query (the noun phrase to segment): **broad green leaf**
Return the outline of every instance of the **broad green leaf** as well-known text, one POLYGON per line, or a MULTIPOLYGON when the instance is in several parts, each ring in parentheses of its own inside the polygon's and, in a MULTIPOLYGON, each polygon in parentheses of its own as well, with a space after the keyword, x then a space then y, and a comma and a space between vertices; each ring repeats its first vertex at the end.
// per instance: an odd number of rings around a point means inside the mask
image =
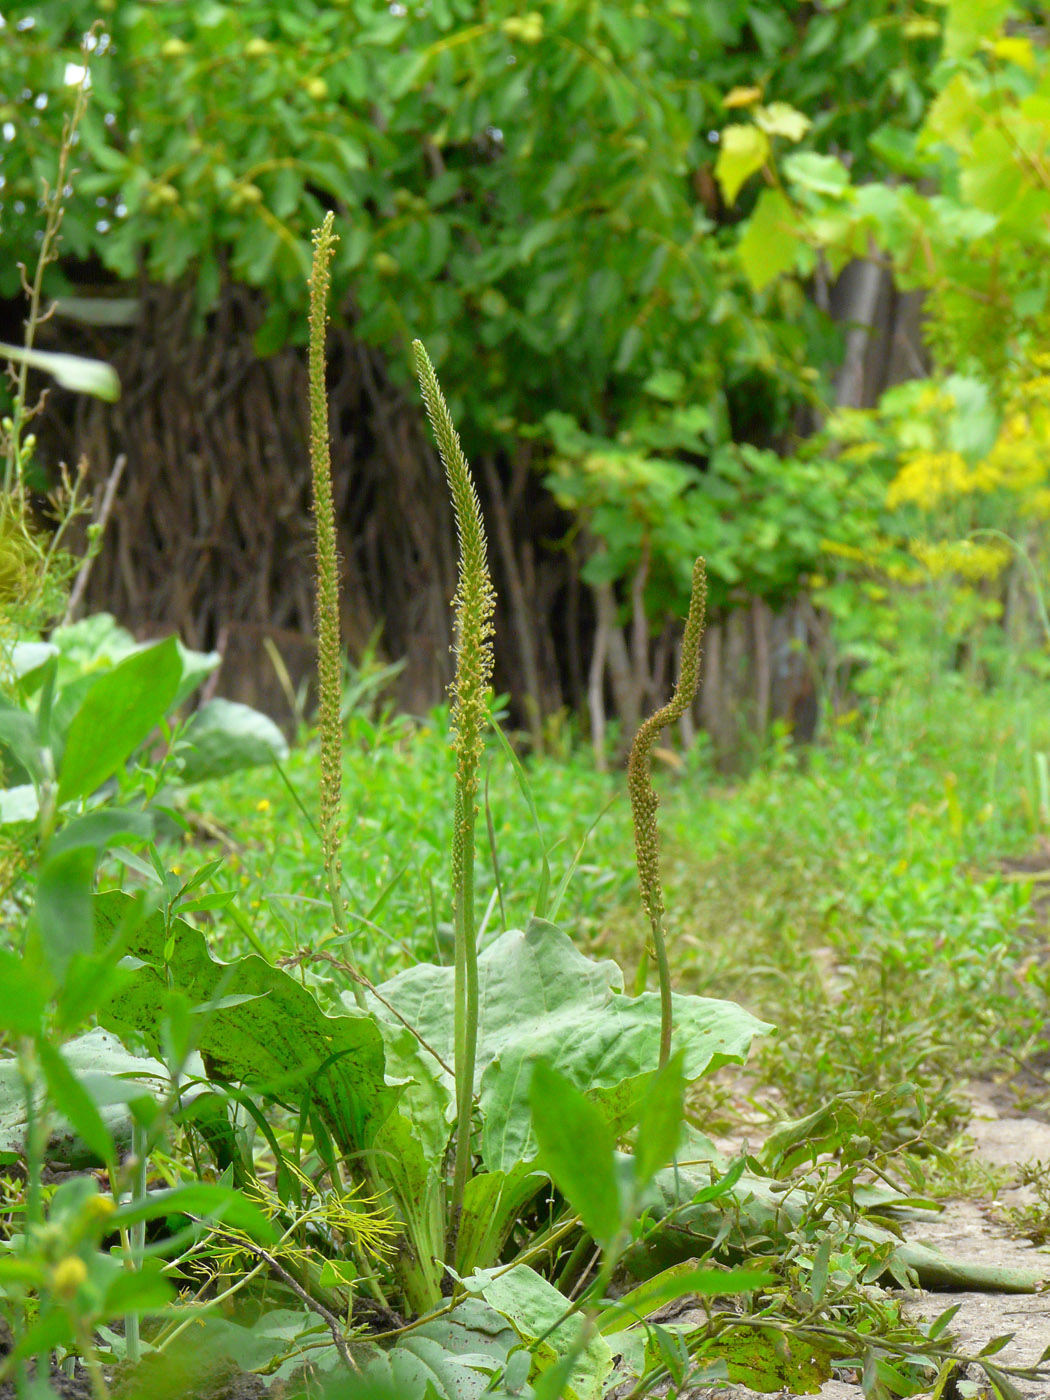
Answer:
POLYGON ((561 1400, 569 1393, 581 1346, 578 1341, 576 1347, 559 1357, 555 1364, 538 1376, 532 1390, 533 1400, 561 1400))
MULTIPOLYGON (((146 1097, 160 1104, 167 1099, 171 1083, 165 1066, 158 1060, 132 1055, 111 1035, 98 1027, 65 1043, 61 1050, 63 1061, 97 1109, 107 1132, 121 1152, 130 1146, 132 1118, 128 1105, 146 1097)), ((18 1150, 24 1139, 27 1122, 24 1090, 15 1060, 0 1061, 0 1151, 18 1150)), ((78 1126, 61 1112, 51 1126, 47 1148, 49 1160, 80 1169, 104 1161, 79 1131, 78 1126)), ((204 1085, 185 1086, 179 1098, 184 1107, 209 1091, 204 1085)), ((203 1073, 203 1066, 196 1059, 191 1066, 196 1073, 203 1073)))
POLYGON ((755 291, 760 291, 782 274, 793 269, 798 253, 806 246, 795 231, 795 215, 789 202, 779 190, 765 189, 761 194, 737 249, 738 257, 750 284, 755 291))
POLYGON ((451 1312, 416 1329, 416 1335, 426 1336, 454 1355, 488 1356, 495 1365, 503 1366, 510 1354, 519 1344, 518 1335, 498 1312, 482 1300, 468 1295, 451 1312))
POLYGON ((648 377, 643 386, 645 392, 659 399, 673 403, 679 401, 684 395, 686 379, 684 374, 680 369, 659 369, 648 377))
POLYGON ((974 463, 988 454, 996 442, 1001 426, 1001 413, 997 408, 987 384, 975 377, 953 374, 944 381, 943 388, 954 402, 956 412, 947 429, 950 446, 974 463))
POLYGON ((850 178, 848 170, 839 158, 808 151, 792 153, 783 160, 784 173, 793 185, 823 195, 843 195, 850 187, 850 178))
POLYGON ((6 949, 0 949, 0 1030, 11 1036, 34 1035, 38 1032, 50 990, 45 975, 35 970, 23 959, 6 949))
POLYGON ((397 1022, 379 1021, 384 1044, 386 1079, 400 1088, 399 1108, 386 1119, 375 1136, 374 1151, 377 1170, 392 1190, 407 1233, 406 1257, 401 1271, 411 1304, 422 1312, 433 1306, 444 1276, 439 1260, 443 1251, 446 1226, 444 1177, 433 1165, 445 1159, 455 1109, 451 1078, 405 1026, 397 1022))
MULTIPOLYGON (((479 1400, 489 1391, 491 1375, 503 1371, 513 1351, 521 1346, 518 1334, 499 1313, 480 1298, 467 1296, 448 1314, 423 1324, 389 1350, 380 1352, 364 1365, 360 1395, 362 1400, 479 1400)), ((360 1394, 355 1385, 354 1398, 360 1394)))
POLYGON ((20 680, 38 670, 57 652, 57 648, 50 642, 39 642, 23 641, 15 644, 10 653, 10 667, 15 677, 20 680))
POLYGON ((965 57, 996 33, 1013 7, 1012 0, 949 0, 944 35, 944 51, 946 57, 955 59, 965 57))
POLYGON ((222 657, 218 651, 200 652, 187 648, 177 638, 177 647, 182 667, 182 675, 171 707, 176 708, 186 699, 221 665, 222 657))
POLYGON ((508 1269, 481 1270, 462 1280, 467 1292, 481 1297, 510 1322, 521 1338, 533 1347, 534 1361, 542 1373, 558 1363, 561 1358, 575 1354, 568 1385, 563 1393, 567 1400, 596 1400, 603 1394, 603 1383, 613 1367, 613 1352, 602 1337, 595 1334, 581 1351, 579 1347, 583 1318, 577 1313, 565 1318, 567 1300, 561 1292, 525 1264, 508 1269))
POLYGON ((42 1286, 45 1282, 47 1266, 43 1259, 13 1255, 0 1256, 0 1283, 24 1284, 30 1287, 42 1286))
POLYGON ((682 1055, 680 1051, 655 1075, 647 1091, 639 1120, 634 1149, 633 1160, 636 1189, 643 1189, 658 1171, 673 1160, 683 1134, 685 1081, 682 1071, 682 1055))
POLYGON ((496 1264, 508 1236, 523 1208, 547 1181, 546 1175, 529 1163, 522 1163, 509 1172, 482 1172, 473 1176, 467 1183, 457 1239, 456 1268, 462 1273, 496 1264))
POLYGON ((942 89, 928 109, 925 122, 918 139, 920 148, 928 148, 941 138, 953 145, 968 144, 975 129, 980 125, 981 113, 972 79, 963 72, 955 74, 942 89))
POLYGON ((399 1265, 399 1274, 409 1305, 423 1313, 439 1300, 444 1271, 440 1262, 444 1249, 446 1228, 445 1185, 442 1172, 434 1167, 444 1159, 444 1153, 436 1157, 427 1155, 421 1146, 415 1123, 409 1115, 396 1111, 389 1115, 376 1132, 373 1145, 377 1173, 391 1190, 406 1236, 399 1265))
MULTIPOLYGON (((203 934, 178 918, 167 932, 162 912, 150 915, 130 932, 124 951, 142 962, 98 1017, 101 1023, 119 1033, 131 1029, 142 1035, 155 1054, 159 1049, 159 1026, 170 990, 182 993, 193 1004, 247 994, 259 999, 216 1010, 195 1027, 196 1043, 212 1078, 240 1082, 257 1091, 293 1098, 308 1093, 342 1151, 359 1152, 371 1146, 376 1133, 397 1103, 398 1090, 385 1084, 383 1038, 373 1018, 359 1013, 327 1017, 310 991, 297 980, 253 954, 226 965, 211 957, 203 934)), ((116 890, 95 897, 96 933, 103 947, 119 928, 130 897, 116 890)))
POLYGON ((50 857, 75 847, 90 847, 98 853, 120 840, 132 837, 141 840, 149 840, 153 832, 153 820, 149 814, 115 807, 93 811, 74 819, 61 829, 52 840, 48 849, 50 857))
POLYGON ((162 719, 173 702, 183 670, 174 636, 130 655, 96 680, 70 722, 59 777, 58 801, 62 803, 88 795, 109 779, 162 719))
POLYGON ((175 1300, 176 1294, 175 1286, 164 1274, 162 1261, 158 1259, 146 1259, 133 1272, 123 1268, 115 1272, 112 1281, 106 1290, 102 1304, 108 1316, 132 1313, 159 1313, 175 1300))
POLYGON ((73 956, 90 953, 93 945, 93 928, 92 898, 97 858, 97 851, 92 846, 79 846, 64 849, 46 859, 39 869, 36 892, 36 920, 43 949, 53 973, 59 980, 73 956))
POLYGON ((1006 132, 990 125, 978 132, 973 141, 968 159, 962 167, 960 183, 965 201, 1000 218, 1021 202, 1030 189, 1027 169, 1019 161, 1016 144, 1006 132))
POLYGON ((389 1351, 375 1358, 364 1370, 364 1379, 360 1389, 355 1385, 353 1395, 364 1400, 480 1400, 488 1389, 490 1372, 500 1369, 498 1363, 479 1356, 475 1363, 473 1355, 458 1356, 430 1337, 413 1332, 389 1351))
POLYGON ((50 1098, 54 1106, 67 1120, 102 1164, 110 1166, 116 1161, 113 1140, 94 1101, 64 1059, 61 1052, 46 1039, 38 1042, 37 1051, 47 1084, 50 1098))
MULTIPOLYGON (((535 1156, 527 1090, 533 1062, 542 1057, 599 1105, 617 1134, 634 1125, 658 1062, 660 1031, 659 995, 655 991, 636 998, 623 995, 623 973, 613 961, 592 962, 554 925, 534 918, 524 931, 511 930, 499 936, 479 957, 480 1015, 476 1082, 483 1119, 482 1156, 487 1170, 507 1171, 535 1156)), ((677 994, 674 998, 674 1048, 684 1051, 683 1072, 689 1082, 729 1061, 742 1062, 754 1037, 771 1029, 732 1003, 677 994)), ((453 968, 420 963, 382 985, 378 991, 448 1064, 453 1060, 453 968)), ((389 1020, 391 1013, 376 1002, 376 1015, 389 1020)))
POLYGON ((715 174, 727 205, 732 205, 743 183, 766 163, 770 153, 769 137, 756 125, 731 124, 722 129, 720 147, 715 169, 715 174))
POLYGON ((529 228, 521 240, 517 250, 519 260, 523 263, 529 263, 537 250, 556 238, 559 232, 559 223, 553 219, 539 220, 529 228))
POLYGON ((77 393, 85 393, 114 403, 120 397, 120 382, 115 370, 109 365, 99 361, 65 353, 31 350, 0 342, 0 358, 22 363, 51 375, 60 386, 77 393))
POLYGON ((887 123, 872 135, 869 141, 869 148, 891 170, 913 179, 920 179, 931 174, 931 162, 920 155, 918 141, 915 133, 887 123))
MULTIPOLYGON (((228 1373, 231 1363, 247 1371, 263 1370, 276 1358, 287 1356, 296 1339, 308 1325, 303 1312, 290 1309, 273 1309, 262 1313, 250 1326, 242 1326, 222 1317, 207 1314, 196 1319, 189 1345, 185 1351, 179 1348, 179 1339, 165 1353, 174 1354, 174 1365, 184 1367, 186 1393, 199 1386, 204 1376, 216 1373, 228 1373)), ((164 1394, 172 1400, 170 1390, 164 1394)))
POLYGON ((103 612, 93 614, 78 621, 55 629, 51 636, 51 642, 61 658, 60 679, 84 672, 106 669, 140 649, 135 637, 125 628, 119 625, 111 614, 103 612))
POLYGON ((37 779, 43 775, 43 763, 40 749, 36 716, 11 704, 0 695, 0 771, 8 771, 2 763, 5 751, 25 770, 25 774, 37 779))
POLYGON ((709 1353, 726 1360, 730 1381, 764 1393, 787 1390, 791 1393, 816 1393, 831 1376, 832 1357, 811 1340, 798 1338, 777 1329, 767 1331, 748 1326, 727 1328, 709 1348, 709 1353))
POLYGON ((207 702, 191 718, 183 732, 183 738, 191 747, 183 756, 182 780, 188 783, 224 776, 240 769, 283 761, 288 755, 288 746, 279 728, 267 716, 244 704, 220 698, 207 702))
POLYGON ((597 1243, 608 1249, 620 1231, 622 1216, 619 1185, 615 1164, 615 1140, 600 1110, 567 1080, 541 1059, 533 1067, 530 1090, 533 1129, 539 1148, 539 1164, 545 1169, 597 1243))

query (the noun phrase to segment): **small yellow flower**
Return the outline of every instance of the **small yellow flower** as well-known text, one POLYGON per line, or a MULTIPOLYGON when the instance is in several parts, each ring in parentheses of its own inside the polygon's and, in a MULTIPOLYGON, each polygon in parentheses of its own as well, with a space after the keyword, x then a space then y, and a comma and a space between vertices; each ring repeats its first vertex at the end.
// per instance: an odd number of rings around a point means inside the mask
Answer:
POLYGON ((107 1221, 116 1209, 116 1204, 111 1196, 96 1195, 89 1198, 84 1208, 86 1214, 100 1222, 107 1221))
POLYGON ((268 812, 270 810, 271 804, 269 800, 264 797, 257 802, 256 807, 257 812, 264 813, 268 812))
POLYGON ((87 1267, 80 1257, 72 1255, 59 1260, 52 1271, 51 1284, 53 1292, 60 1297, 71 1298, 87 1278, 87 1267))

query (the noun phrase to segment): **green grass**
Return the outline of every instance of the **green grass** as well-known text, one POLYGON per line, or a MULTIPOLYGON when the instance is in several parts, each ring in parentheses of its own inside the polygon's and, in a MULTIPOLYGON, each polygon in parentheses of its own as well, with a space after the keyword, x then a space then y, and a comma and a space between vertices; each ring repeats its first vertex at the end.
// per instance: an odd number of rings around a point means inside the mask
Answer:
MULTIPOLYGON (((771 760, 734 788, 697 793, 680 784, 665 804, 671 940, 679 979, 688 989, 735 999, 778 1026, 778 1034, 760 1052, 753 1072, 758 1084, 775 1088, 777 1109, 800 1116, 839 1091, 879 1093, 909 1081, 925 1091, 927 1111, 949 1132, 955 1115, 952 1090, 962 1079, 1002 1068, 1044 1037, 1046 979, 1039 957, 1044 935, 1029 921, 1030 883, 1008 876, 1001 861, 1033 848, 1039 834, 1033 754, 1050 746, 1050 695, 1041 683, 1020 691, 985 694, 949 675, 930 690, 904 689, 866 725, 853 715, 811 754, 781 744, 771 760)), ((906 1137, 924 1109, 902 1106, 897 1130, 906 1137)))
MULTIPOLYGON (((420 722, 404 716, 354 714, 347 720, 343 783, 345 818, 344 881, 364 970, 374 978, 416 959, 452 960, 450 859, 453 757, 447 732, 448 711, 442 707, 420 722)), ((540 818, 537 831, 510 762, 494 739, 483 764, 477 892, 480 911, 489 910, 484 936, 494 936, 503 926, 486 817, 490 815, 507 927, 520 926, 533 913, 547 854, 552 898, 580 852, 558 918, 583 939, 594 931, 607 909, 622 904, 634 884, 629 813, 622 782, 615 776, 599 774, 585 749, 529 766, 540 818)), ((168 853, 185 871, 204 860, 216 841, 227 845, 226 883, 238 887, 238 909, 251 925, 254 939, 273 957, 286 956, 302 946, 331 948, 330 913, 323 891, 320 837, 311 816, 317 811, 317 746, 309 736, 292 754, 284 769, 286 782, 275 772, 255 769, 187 793, 185 811, 194 826, 181 851, 168 853)), ((242 934, 227 928, 230 950, 243 948, 242 934)))
MULTIPOLYGON (((1048 976, 1040 954, 1044 935, 1029 918, 1031 884, 1004 871, 1002 860, 1033 850, 1041 834, 1035 754, 1050 749, 1050 690, 1038 680, 987 693, 952 675, 904 688, 868 716, 846 715, 809 751, 780 738, 749 775, 731 783, 713 776, 699 756, 661 779, 668 939, 677 983, 685 989, 737 1000, 778 1028, 747 1070, 748 1115, 803 1115, 838 1092, 878 1095, 886 1138, 907 1142, 921 1129, 945 1142, 960 1120, 958 1086, 968 1077, 1004 1068, 1043 1040, 1048 976)), ((414 958, 448 961, 452 955, 448 863, 451 776, 444 710, 421 722, 394 716, 351 715, 345 749, 346 881, 365 970, 376 977, 414 958)), ((546 848, 556 889, 594 819, 608 807, 588 838, 558 918, 581 943, 619 958, 631 980, 643 942, 623 774, 600 775, 583 747, 526 763, 543 835, 536 831, 506 755, 493 742, 486 767, 507 926, 518 926, 532 913, 546 848)), ((259 945, 278 958, 305 946, 338 955, 321 886, 320 839, 276 774, 257 770, 206 787, 189 798, 190 810, 233 838, 225 881, 239 887, 238 906, 259 945)), ((316 811, 316 750, 309 741, 294 751, 286 775, 306 811, 316 811)), ((725 1100, 710 1096, 699 1109, 726 1124, 741 1112, 741 1076, 723 1079, 725 1100)), ((496 890, 482 811, 477 900, 484 911, 496 890)), ((177 856, 187 870, 209 852, 194 845, 177 856)), ((503 927, 498 901, 489 911, 487 935, 503 927)), ((229 947, 243 946, 243 935, 226 924, 229 947)))

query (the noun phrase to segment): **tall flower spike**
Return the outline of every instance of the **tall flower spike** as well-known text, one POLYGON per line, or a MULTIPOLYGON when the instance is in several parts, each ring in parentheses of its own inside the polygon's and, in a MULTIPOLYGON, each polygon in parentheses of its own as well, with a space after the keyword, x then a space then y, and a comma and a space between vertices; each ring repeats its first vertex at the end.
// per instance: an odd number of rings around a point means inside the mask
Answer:
MULTIPOLYGON (((661 1011, 660 1068, 670 1056, 672 1021, 670 978, 663 929, 664 908, 659 861, 658 799, 651 782, 651 750, 660 731, 681 717, 696 696, 700 673, 700 650, 706 610, 706 569, 704 560, 698 557, 693 569, 690 605, 683 638, 680 675, 672 699, 639 726, 633 743, 628 766, 628 789, 632 811, 640 896, 651 926, 651 951, 656 958, 660 985, 661 1011)), ((639 986, 644 987, 646 960, 651 952, 647 948, 640 971, 639 986)))
POLYGON ((474 862, 479 774, 487 719, 486 694, 492 672, 492 616, 496 598, 488 569, 485 527, 471 473, 432 365, 423 345, 416 339, 411 346, 427 412, 440 451, 455 512, 459 549, 459 573, 454 600, 454 648, 456 660, 451 723, 456 756, 456 779, 451 860, 454 904, 455 957, 455 994, 454 998, 457 1123, 449 1231, 449 1251, 454 1255, 465 1188, 470 1172, 470 1143, 478 1021, 478 977, 474 906, 474 862))
MULTIPOLYGON (((339 606, 339 564, 332 488, 328 412, 325 379, 325 347, 331 262, 338 239, 333 230, 333 214, 329 211, 321 227, 314 231, 309 321, 309 428, 316 553, 316 619, 318 662, 320 757, 320 820, 327 887, 336 931, 345 938, 348 933, 342 885, 341 842, 342 723, 341 719, 342 673, 339 606)), ((351 985, 358 1005, 364 1006, 364 990, 356 978, 351 985)))

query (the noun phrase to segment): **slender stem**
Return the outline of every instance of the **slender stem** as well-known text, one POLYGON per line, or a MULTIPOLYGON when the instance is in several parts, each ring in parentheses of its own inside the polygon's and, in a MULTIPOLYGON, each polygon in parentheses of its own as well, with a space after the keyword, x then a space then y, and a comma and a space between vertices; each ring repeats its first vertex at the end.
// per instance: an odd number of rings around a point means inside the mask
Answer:
POLYGON ((309 1293, 280 1263, 275 1257, 254 1243, 240 1240, 240 1246, 265 1262, 269 1267, 296 1295, 306 1306, 322 1318, 329 1330, 335 1346, 348 1370, 360 1375, 360 1369, 349 1350, 340 1320, 323 1304, 309 1293))
POLYGON ((673 1020, 671 982, 669 965, 663 927, 663 911, 652 914, 652 935, 657 967, 661 1007, 661 1025, 659 1059, 659 1067, 663 1068, 670 1058, 673 1020))
POLYGON ((477 1050, 479 988, 474 903, 474 814, 464 815, 463 804, 457 795, 457 809, 464 832, 464 848, 460 878, 455 893, 454 921, 455 933, 455 1025, 457 1124, 453 1180, 450 1204, 450 1249, 453 1254, 471 1161, 470 1142, 473 1111, 473 1090, 477 1050))
MULTIPOLYGON (((37 1246, 36 1236, 44 1221, 42 1168, 48 1133, 48 1124, 45 1107, 37 1102, 38 1062, 33 1042, 27 1039, 21 1043, 18 1059, 18 1066, 24 1089, 26 1109, 26 1206, 23 1248, 27 1255, 37 1246)), ((29 1394, 28 1374, 25 1359, 20 1357, 15 1366, 15 1382, 19 1400, 29 1394)), ((30 1321, 24 1304, 21 1310, 22 1326, 27 1327, 30 1321)))
POLYGON ((122 453, 117 456, 106 482, 101 500, 94 520, 89 528, 90 544, 75 577, 62 624, 67 626, 73 619, 74 615, 82 600, 98 553, 99 543, 104 534, 116 500, 116 494, 127 464, 127 456, 122 453))
MULTIPOLYGON (((146 1200, 148 1172, 148 1147, 146 1129, 136 1120, 132 1121, 131 1149, 134 1166, 131 1197, 133 1205, 146 1200)), ((125 1253, 125 1266, 133 1272, 139 1270, 145 1244, 145 1220, 132 1224, 129 1234, 128 1248, 125 1253)), ((138 1312, 130 1311, 125 1315, 126 1356, 129 1363, 136 1364, 141 1360, 141 1346, 139 1316, 138 1312)))
MULTIPOLYGON (((22 274, 23 284, 29 298, 28 312, 24 325, 23 347, 32 350, 37 328, 43 318, 40 309, 45 269, 55 259, 57 241, 63 217, 69 158, 73 143, 73 137, 86 109, 89 89, 89 54, 87 36, 81 50, 82 73, 74 95, 73 108, 64 125, 59 145, 59 156, 54 185, 45 185, 44 196, 45 222, 32 284, 26 284, 24 269, 22 274)), ((22 436, 26 423, 34 414, 26 406, 28 365, 23 359, 16 373, 7 457, 4 472, 4 493, 17 491, 20 496, 24 494, 22 436)))

